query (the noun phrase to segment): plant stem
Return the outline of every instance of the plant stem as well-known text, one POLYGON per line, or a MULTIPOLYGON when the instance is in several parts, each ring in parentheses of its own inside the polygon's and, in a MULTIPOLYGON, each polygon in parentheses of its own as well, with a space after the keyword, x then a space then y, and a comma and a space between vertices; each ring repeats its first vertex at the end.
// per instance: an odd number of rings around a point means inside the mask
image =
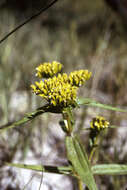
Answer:
POLYGON ((96 138, 93 145, 92 144, 92 149, 90 153, 89 160, 91 162, 94 154, 96 150, 97 146, 98 138, 97 136, 96 138))
POLYGON ((68 107, 69 108, 64 109, 62 112, 64 123, 64 129, 65 127, 64 132, 66 132, 67 135, 71 136, 72 131, 73 133, 74 120, 73 116, 72 109, 68 107))
POLYGON ((83 183, 79 178, 78 181, 78 190, 83 190, 83 183))

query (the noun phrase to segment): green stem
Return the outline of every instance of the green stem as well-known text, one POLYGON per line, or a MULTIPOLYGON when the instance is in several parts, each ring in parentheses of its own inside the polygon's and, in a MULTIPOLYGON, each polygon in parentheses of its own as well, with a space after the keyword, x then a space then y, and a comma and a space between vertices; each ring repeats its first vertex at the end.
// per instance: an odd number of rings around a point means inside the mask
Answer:
POLYGON ((62 112, 64 123, 64 133, 65 131, 67 135, 70 136, 71 136, 71 134, 73 131, 74 124, 74 120, 72 110, 69 106, 68 108, 64 109, 62 112))
POLYGON ((98 137, 96 137, 96 138, 93 145, 92 144, 92 149, 90 153, 89 160, 91 163, 92 161, 92 159, 97 147, 98 137))
POLYGON ((78 181, 78 190, 83 190, 83 183, 79 178, 78 181))

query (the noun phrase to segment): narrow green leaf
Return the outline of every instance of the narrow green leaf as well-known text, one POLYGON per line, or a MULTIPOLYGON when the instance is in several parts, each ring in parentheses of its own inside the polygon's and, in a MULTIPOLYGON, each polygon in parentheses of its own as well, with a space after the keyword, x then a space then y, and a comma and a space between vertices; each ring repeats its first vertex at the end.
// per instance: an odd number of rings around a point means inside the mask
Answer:
POLYGON ((39 108, 36 110, 30 113, 25 114, 25 116, 21 119, 20 120, 5 124, 6 125, 0 126, 0 132, 2 132, 6 130, 20 126, 21 126, 26 123, 32 120, 38 116, 42 114, 47 112, 56 113, 61 113, 61 112, 60 108, 52 107, 48 104, 44 105, 43 107, 39 108))
POLYGON ((127 165, 113 164, 102 164, 93 166, 92 167, 93 174, 102 175, 127 175, 127 165))
POLYGON ((102 104, 91 99, 87 98, 80 98, 77 100, 77 104, 79 105, 83 105, 90 106, 99 107, 105 109, 111 110, 114 111, 123 112, 127 112, 127 110, 119 108, 114 107, 110 105, 102 104))
POLYGON ((85 166, 86 165, 89 169, 91 172, 91 169, 87 154, 85 150, 85 149, 80 141, 81 140, 77 137, 74 137, 73 140, 75 148, 75 150, 76 150, 78 155, 81 155, 79 156, 79 160, 80 160, 82 165, 85 166))
POLYGON ((67 155, 68 159, 71 163, 73 167, 74 173, 77 174, 78 174, 79 178, 88 186, 89 190, 97 190, 96 184, 91 170, 90 167, 90 166, 87 156, 86 152, 85 155, 83 150, 82 152, 82 147, 80 143, 77 138, 68 136, 66 138, 66 143, 67 155))
POLYGON ((12 163, 6 163, 6 165, 19 168, 32 170, 40 172, 54 173, 59 174, 64 174, 69 175, 71 173, 72 169, 70 166, 58 166, 60 167, 56 166, 51 166, 35 165, 31 165, 16 163, 18 164, 12 163))
MULTIPOLYGON (((72 167, 68 166, 51 166, 35 165, 18 164, 12 163, 6 163, 6 165, 19 168, 25 169, 32 170, 40 172, 44 172, 53 173, 61 174, 72 175, 72 167)), ((99 164, 101 165, 96 165, 91 168, 94 175, 127 175, 127 165, 117 164, 99 164)))

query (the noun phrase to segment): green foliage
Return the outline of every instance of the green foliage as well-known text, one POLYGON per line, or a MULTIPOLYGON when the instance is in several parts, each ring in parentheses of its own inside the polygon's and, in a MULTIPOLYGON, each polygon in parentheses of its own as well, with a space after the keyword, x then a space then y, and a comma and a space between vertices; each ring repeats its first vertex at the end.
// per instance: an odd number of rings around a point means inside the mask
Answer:
MULTIPOLYGON (((63 166, 59 167, 61 166, 51 166, 35 165, 22 164, 18 163, 17 164, 13 163, 5 163, 6 165, 19 168, 24 169, 33 170, 37 172, 41 172, 54 173, 68 175, 72 175, 73 177, 73 172, 72 174, 73 169, 72 166, 66 166, 68 167, 63 166)), ((118 175, 116 176, 123 175, 127 175, 127 165, 119 164, 98 164, 100 165, 95 165, 91 166, 92 173, 95 175, 118 175)))
MULTIPOLYGON (((91 150, 91 152, 89 160, 86 152, 85 149, 77 136, 73 136, 74 122, 74 120, 72 112, 72 108, 64 108, 62 112, 55 107, 51 107, 51 106, 52 105, 48 104, 27 115, 20 120, 4 126, 0 127, 0 132, 2 132, 5 130, 19 126, 28 122, 29 121, 33 120, 35 118, 39 115, 48 112, 56 113, 60 113, 63 115, 63 119, 66 124, 64 127, 67 129, 63 131, 65 132, 67 136, 66 135, 65 141, 67 153, 67 158, 70 164, 66 167, 45 166, 39 165, 30 165, 10 163, 6 163, 7 165, 16 167, 20 168, 29 169, 36 171, 55 173, 75 176, 78 180, 80 183, 80 181, 86 184, 87 187, 91 190, 97 190, 97 187, 94 178, 93 174, 100 175, 123 175, 127 174, 127 166, 125 165, 113 164, 105 164, 92 166, 91 159, 93 157, 94 143, 93 146, 93 150, 91 150)), ((99 107, 116 111, 126 112, 127 111, 119 108, 116 108, 109 105, 102 104, 90 99, 82 98, 83 99, 78 99, 77 104, 76 106, 83 105, 87 105, 99 107)), ((83 188, 81 184, 79 187, 80 190, 83 188)), ((95 135, 96 137, 96 132, 95 135)))
POLYGON ((89 106, 97 107, 109 110, 121 112, 127 112, 127 110, 115 107, 112 107, 114 106, 104 104, 97 102, 94 100, 87 98, 78 98, 77 103, 78 105, 82 105, 89 106))
POLYGON ((68 159, 72 165, 74 171, 73 171, 75 175, 76 176, 86 184, 90 190, 97 190, 96 184, 91 170, 87 155, 84 148, 84 151, 82 147, 82 146, 77 138, 73 137, 66 137, 66 141, 67 155, 68 159))
POLYGON ((117 164, 102 164, 98 165, 92 166, 92 170, 94 174, 99 175, 127 175, 127 165, 117 164))

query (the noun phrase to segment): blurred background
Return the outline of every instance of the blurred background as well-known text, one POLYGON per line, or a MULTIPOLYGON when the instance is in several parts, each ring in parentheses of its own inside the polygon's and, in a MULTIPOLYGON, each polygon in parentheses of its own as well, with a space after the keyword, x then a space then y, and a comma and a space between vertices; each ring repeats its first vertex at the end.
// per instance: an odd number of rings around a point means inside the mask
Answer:
MULTIPOLYGON (((41 98, 37 97, 31 92, 30 85, 36 80, 35 73, 35 68, 42 62, 55 60, 61 62, 64 66, 64 72, 68 73, 76 69, 89 69, 92 73, 92 77, 80 91, 79 96, 92 98, 102 103, 109 104, 127 109, 127 8, 127 4, 126 0, 94 0, 85 1, 83 0, 61 0, 37 18, 20 29, 0 45, 0 125, 17 120, 23 117, 25 113, 30 112, 43 105, 44 103, 41 98)), ((65 135, 59 126, 60 115, 46 113, 21 127, 14 128, 1 134, 0 143, 0 190, 19 190, 23 189, 32 190, 39 189, 42 174, 15 168, 4 167, 2 162, 14 162, 30 164, 35 164, 66 165, 67 163, 64 142, 65 135)), ((127 119, 126 114, 89 107, 83 107, 75 111, 76 125, 76 129, 89 153, 89 134, 81 129, 89 127, 89 123, 93 116, 100 114, 109 120, 111 124, 119 126, 117 129, 109 129, 101 138, 101 142, 99 146, 99 151, 95 158, 98 163, 116 163, 123 164, 127 163, 127 119)), ((39 9, 52 1, 44 0, 26 0, 19 1, 13 0, 0 0, 0 40, 10 31, 29 17, 38 12, 39 9)), ((43 177, 42 189, 47 190, 70 189, 77 190, 77 183, 74 178, 52 174, 45 174, 44 172, 43 177)), ((104 190, 125 190, 127 186, 126 176, 95 176, 99 189, 104 190)))

